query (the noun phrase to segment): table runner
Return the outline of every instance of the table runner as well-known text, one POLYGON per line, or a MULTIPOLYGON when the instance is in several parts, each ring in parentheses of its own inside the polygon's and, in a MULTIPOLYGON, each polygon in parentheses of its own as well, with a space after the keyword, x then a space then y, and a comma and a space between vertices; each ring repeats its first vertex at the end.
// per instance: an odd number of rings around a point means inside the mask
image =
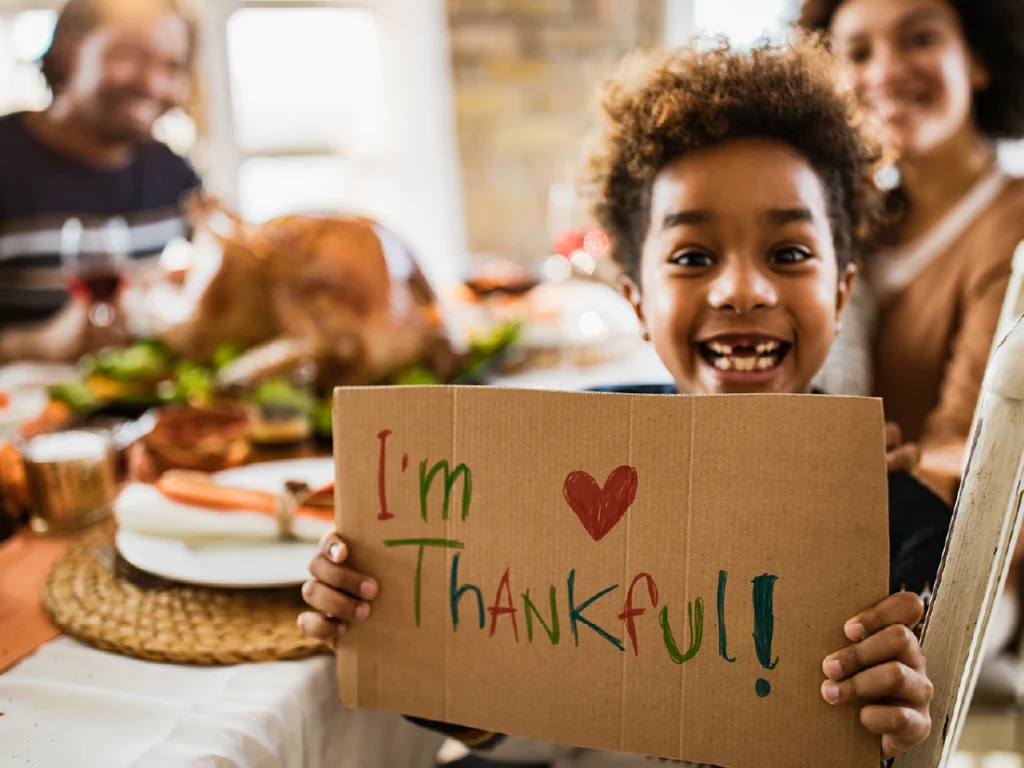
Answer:
POLYGON ((42 596, 43 584, 53 563, 66 549, 70 542, 65 539, 44 539, 24 529, 0 546, 0 674, 61 633, 50 621, 43 607, 42 596))

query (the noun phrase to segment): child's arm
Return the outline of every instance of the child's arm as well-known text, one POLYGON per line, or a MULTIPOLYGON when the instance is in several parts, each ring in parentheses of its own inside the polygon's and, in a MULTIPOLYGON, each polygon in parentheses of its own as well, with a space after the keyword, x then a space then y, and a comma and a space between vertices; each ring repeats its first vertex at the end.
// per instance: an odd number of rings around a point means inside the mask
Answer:
POLYGON ((887 759, 924 741, 932 730, 929 707, 933 694, 933 687, 925 672, 925 658, 919 642, 913 631, 923 617, 924 607, 920 596, 903 591, 891 596, 846 623, 845 632, 852 645, 827 657, 822 664, 827 679, 822 687, 822 695, 829 704, 840 705, 856 701, 864 704, 860 717, 862 724, 871 732, 882 736, 883 758, 887 759))
POLYGON ((344 565, 349 553, 348 548, 337 533, 332 531, 324 536, 320 543, 318 552, 310 564, 309 569, 313 579, 303 585, 302 592, 305 602, 315 611, 307 611, 300 615, 298 621, 300 629, 309 636, 321 641, 334 648, 349 624, 364 621, 370 614, 370 602, 377 596, 379 589, 376 581, 344 565))

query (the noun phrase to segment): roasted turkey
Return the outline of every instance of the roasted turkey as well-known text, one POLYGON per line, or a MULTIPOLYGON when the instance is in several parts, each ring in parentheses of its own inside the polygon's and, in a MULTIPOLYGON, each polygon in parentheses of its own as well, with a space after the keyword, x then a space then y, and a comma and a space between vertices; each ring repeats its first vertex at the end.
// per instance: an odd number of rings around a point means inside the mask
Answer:
POLYGON ((221 345, 229 343, 252 349, 222 372, 222 384, 238 383, 281 369, 300 360, 315 360, 320 378, 328 384, 377 384, 402 368, 421 361, 444 378, 454 373, 458 361, 443 321, 437 298, 408 247, 392 232, 377 222, 362 217, 295 215, 278 218, 261 225, 249 225, 229 215, 208 199, 195 199, 188 208, 194 232, 195 261, 174 301, 147 301, 150 308, 161 306, 152 319, 157 335, 178 354, 196 360, 209 360, 221 345))

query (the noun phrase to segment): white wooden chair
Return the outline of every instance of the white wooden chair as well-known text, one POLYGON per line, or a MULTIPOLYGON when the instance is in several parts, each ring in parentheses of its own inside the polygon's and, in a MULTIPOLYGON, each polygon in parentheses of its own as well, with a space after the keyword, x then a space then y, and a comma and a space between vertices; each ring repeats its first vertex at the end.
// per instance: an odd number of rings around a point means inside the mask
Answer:
POLYGON ((1013 260, 1011 278, 1005 298, 993 347, 997 346, 999 342, 1009 331, 1013 326, 1018 318, 1024 315, 1024 241, 1022 241, 1016 250, 1013 260))
POLYGON ((928 671, 936 690, 931 712, 933 727, 929 740, 897 758, 897 768, 936 768, 944 766, 956 748, 978 677, 983 641, 996 600, 1002 591, 1022 517, 1021 481, 1024 474, 1024 317, 1014 325, 992 355, 985 378, 966 473, 957 500, 950 535, 923 632, 923 645, 928 661, 928 671))
MULTIPOLYGON (((975 701, 965 720, 958 747, 962 751, 978 757, 993 752, 1015 752, 1024 756, 1024 700, 995 704, 975 701)), ((1024 313, 1024 241, 1016 249, 1012 265, 1012 273, 993 343, 992 354, 1016 322, 1024 313)), ((1015 668, 1007 658, 991 664, 986 671, 989 678, 987 686, 983 677, 981 687, 1001 687, 1001 695, 1024 684, 1024 667, 1015 668), (993 679, 997 677, 1018 679, 993 679)), ((1018 659, 1024 661, 1024 644, 1016 650, 1018 659)), ((979 690, 977 699, 986 699, 985 690, 979 690)), ((1024 610, 1019 618, 1024 621, 1024 610)))

